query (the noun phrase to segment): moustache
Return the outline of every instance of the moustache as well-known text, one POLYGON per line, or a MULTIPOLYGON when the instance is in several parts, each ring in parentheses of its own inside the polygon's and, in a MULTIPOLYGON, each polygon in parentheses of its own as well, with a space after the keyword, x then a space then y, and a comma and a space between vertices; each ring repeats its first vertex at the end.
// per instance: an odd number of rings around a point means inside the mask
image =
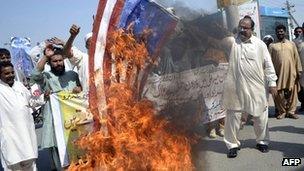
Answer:
POLYGON ((65 67, 62 65, 57 65, 57 66, 53 68, 57 69, 63 69, 65 67))
POLYGON ((6 78, 9 80, 14 80, 15 78, 15 76, 10 76, 6 78))
POLYGON ((246 31, 240 31, 240 34, 245 35, 246 33, 246 31))
POLYGON ((6 78, 7 83, 8 82, 10 82, 14 81, 15 77, 10 77, 6 78))

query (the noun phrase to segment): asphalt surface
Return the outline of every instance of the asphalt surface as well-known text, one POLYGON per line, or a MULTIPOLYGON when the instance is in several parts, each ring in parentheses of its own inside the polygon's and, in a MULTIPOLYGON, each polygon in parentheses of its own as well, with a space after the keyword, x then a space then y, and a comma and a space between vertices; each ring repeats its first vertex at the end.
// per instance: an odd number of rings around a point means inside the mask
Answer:
POLYGON ((199 144, 195 145, 193 150, 196 151, 195 160, 196 170, 219 171, 227 170, 228 171, 268 171, 290 170, 291 171, 304 170, 304 112, 300 113, 300 118, 296 120, 287 118, 278 121, 274 116, 274 107, 272 106, 269 110, 269 124, 270 138, 269 153, 262 153, 256 149, 256 144, 254 131, 252 125, 246 125, 239 133, 239 139, 241 142, 241 148, 236 158, 227 158, 227 150, 222 137, 218 137, 213 139, 206 137, 201 140, 199 144), (283 158, 300 158, 302 163, 297 166, 282 166, 283 158))

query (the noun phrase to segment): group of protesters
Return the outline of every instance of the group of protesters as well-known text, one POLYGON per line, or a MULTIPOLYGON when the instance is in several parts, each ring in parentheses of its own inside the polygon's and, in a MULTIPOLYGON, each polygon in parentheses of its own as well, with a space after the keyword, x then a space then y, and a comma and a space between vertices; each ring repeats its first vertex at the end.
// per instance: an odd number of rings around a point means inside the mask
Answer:
MULTIPOLYGON (((54 128, 53 119, 49 98, 50 94, 64 90, 69 91, 72 93, 88 92, 88 57, 87 53, 82 52, 75 47, 73 47, 73 43, 80 30, 79 26, 73 25, 70 29, 70 36, 66 43, 56 37, 46 40, 40 50, 43 54, 37 63, 29 79, 25 78, 24 74, 12 64, 10 51, 2 47, 0 50, 0 72, 1 76, 0 85, 0 96, 1 106, 0 111, 1 115, 0 120, 1 131, 0 135, 1 145, 1 160, 4 170, 36 170, 36 160, 38 156, 38 149, 34 121, 31 114, 38 106, 42 106, 43 123, 42 127, 41 148, 49 151, 51 161, 52 170, 62 170, 59 158, 54 128), (31 85, 37 84, 41 93, 31 93, 31 85)), ((85 36, 86 48, 89 49, 92 33, 90 33, 85 36)), ((31 55, 39 55, 38 53, 31 55)))
MULTIPOLYGON (((304 53, 303 28, 298 26, 295 30, 296 39, 289 41, 286 37, 286 26, 279 24, 275 29, 277 38, 275 42, 271 36, 266 36, 263 41, 252 35, 254 28, 254 22, 250 17, 246 16, 240 20, 237 35, 220 40, 223 48, 229 50, 229 67, 223 95, 223 104, 227 110, 225 123, 221 120, 218 134, 223 137, 228 149, 227 158, 236 157, 241 145, 236 135, 241 126, 241 119, 243 114, 252 115, 257 143, 257 149, 263 153, 268 152, 269 139, 268 122, 268 94, 272 94, 275 104, 277 120, 287 117, 293 119, 298 119, 297 110, 298 97, 301 103, 300 111, 304 111, 304 89, 300 85, 302 68, 304 64, 304 53)), ((74 47, 73 43, 80 30, 78 26, 72 25, 70 29, 70 36, 66 42, 55 37, 51 39, 46 40, 41 48, 43 55, 36 64, 29 80, 17 75, 21 72, 11 63, 11 56, 9 50, 0 48, 0 95, 1 106, 0 110, 1 116, 0 122, 1 160, 4 170, 36 170, 35 160, 38 156, 38 149, 33 118, 31 114, 37 106, 43 105, 42 113, 44 122, 42 128, 41 148, 49 150, 53 170, 62 170, 59 158, 49 97, 51 93, 67 90, 73 93, 88 92, 88 54, 74 47), (42 93, 37 95, 32 94, 28 85, 37 84, 42 93)), ((92 34, 90 32, 85 38, 85 46, 89 50, 92 34)), ((213 128, 210 136, 215 137, 215 132, 213 128)))
MULTIPOLYGON (((303 87, 301 88, 302 79, 301 75, 304 60, 303 47, 303 28, 298 26, 295 30, 296 40, 290 41, 286 38, 287 28, 281 24, 277 25, 275 29, 276 35, 276 41, 270 35, 263 38, 264 42, 253 35, 254 26, 254 22, 249 16, 245 16, 239 23, 237 36, 226 41, 230 42, 230 51, 229 68, 225 84, 223 98, 223 104, 227 110, 224 132, 224 141, 228 149, 227 157, 232 158, 236 157, 238 152, 241 148, 241 144, 237 136, 242 124, 242 115, 248 115, 252 116, 254 130, 256 137, 256 148, 263 153, 267 153, 269 149, 268 110, 269 92, 272 96, 275 104, 275 115, 277 119, 289 118, 294 119, 298 119, 297 109, 298 95, 299 92, 299 100, 303 103, 303 87)), ((303 111, 302 103, 299 111, 303 111)))

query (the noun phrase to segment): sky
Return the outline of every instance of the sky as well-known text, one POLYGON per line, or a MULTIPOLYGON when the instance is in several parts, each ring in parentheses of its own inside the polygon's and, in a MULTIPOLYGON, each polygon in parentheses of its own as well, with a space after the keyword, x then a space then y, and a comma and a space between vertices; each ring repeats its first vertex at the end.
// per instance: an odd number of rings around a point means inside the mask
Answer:
MULTIPOLYGON (((304 13, 304 0, 289 0, 290 4, 295 5, 294 9, 293 7, 294 12, 292 12, 292 14, 295 18, 299 24, 301 26, 304 21, 304 17, 303 19, 304 13)), ((259 0, 260 4, 260 5, 269 6, 278 7, 282 7, 286 6, 286 0, 259 0)))
POLYGON ((29 37, 33 47, 36 43, 55 36, 66 41, 70 35, 69 30, 72 24, 76 24, 81 27, 80 32, 75 41, 75 45, 84 51, 85 47, 84 38, 86 34, 92 31, 92 26, 93 20, 92 16, 96 14, 98 0, 51 0, 47 1, 37 0, 1 0, 0 11, 0 47, 10 48, 6 45, 3 44, 9 42, 12 36, 25 37, 29 37))
MULTIPOLYGON (((81 31, 75 41, 75 46, 84 51, 85 51, 84 38, 86 34, 92 31, 92 25, 93 21, 92 16, 96 14, 96 12, 99 0, 47 0, 49 1, 41 0, 1 0, 0 11, 0 47, 9 48, 9 45, 5 45, 5 43, 9 43, 11 37, 29 37, 31 40, 32 47, 36 45, 36 43, 55 36, 64 40, 67 40, 69 36, 69 29, 72 24, 76 24, 81 27, 81 31)), ((203 6, 202 0, 195 0, 186 1, 187 5, 203 6)), ((215 9, 216 5, 214 0, 212 6, 207 6, 208 9, 215 9)), ((204 1, 211 1, 209 0, 203 0, 204 1)))
MULTIPOLYGON (((92 16, 96 14, 97 7, 99 0, 51 0, 47 1, 37 0, 1 0, 0 13, 1 18, 0 21, 0 47, 4 47, 9 48, 9 46, 4 44, 9 42, 11 37, 15 36, 24 37, 30 37, 33 47, 36 43, 55 36, 64 40, 67 40, 69 35, 69 29, 72 24, 76 24, 81 27, 81 31, 75 41, 75 45, 82 50, 85 50, 84 41, 84 36, 92 30, 92 25, 93 21, 92 16)), ((216 0, 185 0, 183 3, 193 9, 203 9, 209 12, 213 12, 216 11, 216 0)), ((304 9, 304 0, 290 0, 291 4, 295 4, 295 11, 293 14, 297 21, 301 24, 303 23, 304 9)), ((268 6, 282 7, 287 0, 260 0, 260 4, 268 6)), ((167 0, 158 0, 161 1, 169 1, 167 0)), ((169 0, 174 1, 176 0, 169 0)))

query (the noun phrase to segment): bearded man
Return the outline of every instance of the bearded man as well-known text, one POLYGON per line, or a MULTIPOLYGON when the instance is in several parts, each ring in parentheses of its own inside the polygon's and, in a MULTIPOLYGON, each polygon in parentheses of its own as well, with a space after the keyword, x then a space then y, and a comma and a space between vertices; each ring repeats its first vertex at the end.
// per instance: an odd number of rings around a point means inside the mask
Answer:
MULTIPOLYGON (((62 49, 54 47, 51 43, 45 47, 44 55, 37 64, 37 65, 31 77, 32 81, 40 85, 41 89, 48 94, 53 92, 66 91, 70 91, 73 93, 78 93, 82 91, 82 88, 80 83, 79 78, 77 73, 71 70, 69 71, 65 71, 65 67, 64 62, 63 53, 62 49), (44 72, 44 68, 47 63, 50 65, 51 70, 44 72)), ((54 129, 53 118, 52 114, 50 101, 47 101, 44 107, 43 111, 44 123, 42 129, 42 137, 41 148, 45 148, 49 150, 53 160, 51 161, 53 169, 62 170, 59 158, 58 153, 55 134, 54 129)))

